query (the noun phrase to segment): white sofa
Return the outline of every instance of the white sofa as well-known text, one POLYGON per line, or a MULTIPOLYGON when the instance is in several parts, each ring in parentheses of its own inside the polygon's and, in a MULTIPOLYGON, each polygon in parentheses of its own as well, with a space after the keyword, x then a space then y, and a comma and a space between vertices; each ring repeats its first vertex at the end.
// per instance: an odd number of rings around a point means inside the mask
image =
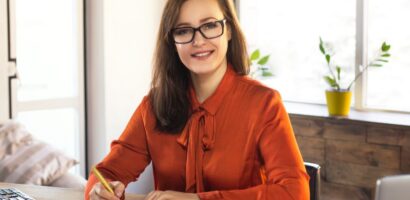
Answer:
POLYGON ((70 169, 78 163, 76 160, 66 155, 49 144, 37 140, 25 129, 23 125, 14 121, 10 120, 6 122, 0 123, 0 182, 6 182, 52 186, 60 187, 79 188, 84 188, 86 181, 83 177, 69 172, 70 169))

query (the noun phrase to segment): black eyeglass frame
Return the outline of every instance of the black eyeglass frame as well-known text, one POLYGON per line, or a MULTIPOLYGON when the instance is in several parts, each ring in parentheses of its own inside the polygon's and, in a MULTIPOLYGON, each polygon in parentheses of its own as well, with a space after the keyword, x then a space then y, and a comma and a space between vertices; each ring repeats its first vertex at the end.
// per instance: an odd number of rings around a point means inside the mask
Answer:
POLYGON ((212 21, 214 22, 208 22, 201 25, 195 28, 193 27, 179 27, 171 29, 171 33, 170 31, 173 40, 175 44, 186 44, 191 43, 194 39, 197 31, 199 31, 202 36, 207 39, 212 39, 217 38, 223 35, 224 34, 225 24, 227 20, 225 19, 221 19, 223 20, 212 21), (221 34, 218 35, 213 37, 209 37, 205 36, 205 34, 201 31, 201 27, 202 27, 210 23, 220 23, 222 27, 222 31, 221 34), (175 31, 179 29, 186 29, 189 28, 193 30, 192 38, 188 41, 186 42, 179 42, 175 41, 174 34, 175 31))

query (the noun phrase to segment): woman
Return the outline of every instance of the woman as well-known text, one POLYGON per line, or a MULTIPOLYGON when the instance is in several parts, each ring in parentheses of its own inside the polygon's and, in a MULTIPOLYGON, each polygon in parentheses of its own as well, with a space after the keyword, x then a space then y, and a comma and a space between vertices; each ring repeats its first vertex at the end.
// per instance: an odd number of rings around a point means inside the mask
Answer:
POLYGON ((244 38, 239 26, 232 0, 168 0, 164 9, 159 31, 154 63, 154 75, 150 92, 138 107, 120 138, 112 143, 111 152, 97 167, 111 183, 116 195, 109 194, 91 173, 86 190, 86 199, 118 199, 122 197, 125 185, 136 180, 151 160, 154 168, 155 190, 147 195, 145 199, 149 200, 242 199, 309 199, 308 179, 299 150, 296 143, 288 116, 282 104, 278 92, 248 78, 249 66, 244 38))

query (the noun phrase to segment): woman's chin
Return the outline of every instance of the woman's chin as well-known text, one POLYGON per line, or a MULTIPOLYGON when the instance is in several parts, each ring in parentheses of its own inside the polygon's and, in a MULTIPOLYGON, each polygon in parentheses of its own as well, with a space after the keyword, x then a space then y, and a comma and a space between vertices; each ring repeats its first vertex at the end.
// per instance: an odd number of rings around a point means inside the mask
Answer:
POLYGON ((214 72, 216 68, 214 65, 210 64, 202 64, 198 65, 195 65, 191 67, 188 68, 191 72, 192 73, 196 75, 204 75, 214 72))
POLYGON ((213 70, 194 70, 196 71, 191 71, 191 73, 197 76, 202 76, 212 74, 213 70))

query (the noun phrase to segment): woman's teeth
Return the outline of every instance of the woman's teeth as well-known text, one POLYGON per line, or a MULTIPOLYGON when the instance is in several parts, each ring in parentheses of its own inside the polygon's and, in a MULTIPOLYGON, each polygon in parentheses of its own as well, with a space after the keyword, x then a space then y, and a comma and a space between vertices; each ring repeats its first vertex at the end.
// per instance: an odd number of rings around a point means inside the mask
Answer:
POLYGON ((209 55, 214 51, 207 51, 209 52, 205 52, 194 54, 192 55, 195 57, 204 57, 209 55))

